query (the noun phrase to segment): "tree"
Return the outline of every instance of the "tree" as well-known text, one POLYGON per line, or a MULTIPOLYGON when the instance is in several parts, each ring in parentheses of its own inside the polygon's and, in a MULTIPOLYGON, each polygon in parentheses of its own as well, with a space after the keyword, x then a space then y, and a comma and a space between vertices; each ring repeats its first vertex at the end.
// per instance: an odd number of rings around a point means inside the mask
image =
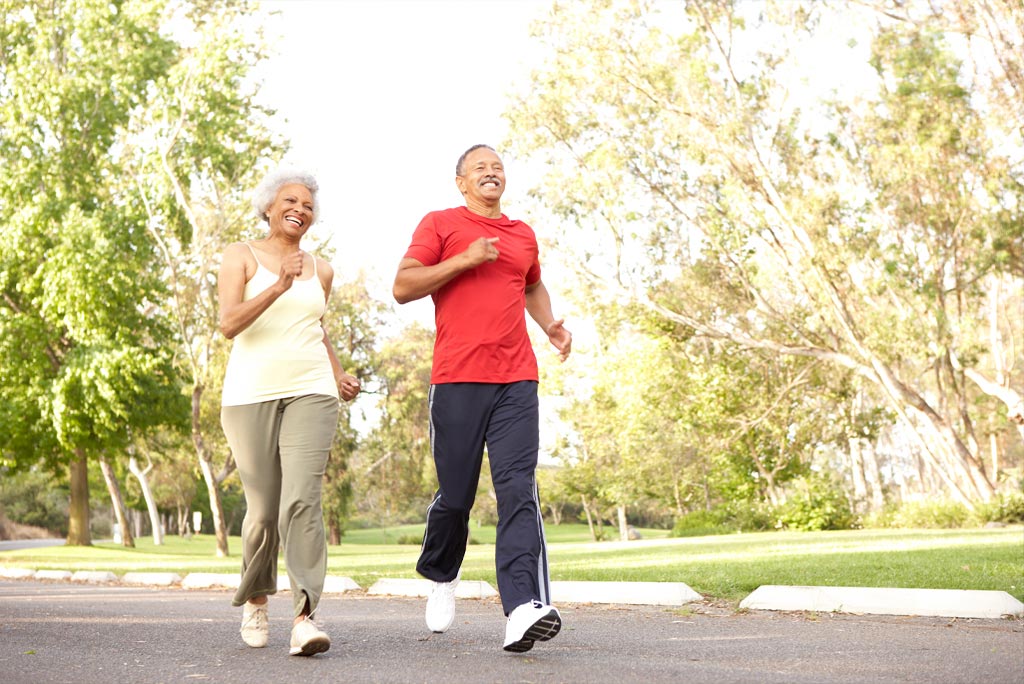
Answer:
POLYGON ((217 329, 216 275, 219 255, 229 242, 254 236, 258 223, 252 216, 248 197, 268 164, 285 152, 286 145, 268 130, 269 114, 254 103, 257 85, 250 80, 250 70, 267 56, 256 12, 249 2, 210 0, 202 3, 171 4, 166 18, 176 17, 178 34, 188 36, 187 44, 177 44, 174 59, 166 74, 152 84, 145 106, 135 111, 121 152, 124 165, 130 172, 134 190, 146 210, 145 228, 159 249, 162 276, 168 281, 171 295, 160 304, 174 323, 177 361, 190 386, 192 445, 207 488, 219 556, 229 555, 226 521, 220 498, 220 486, 236 467, 219 433, 219 392, 228 346, 217 329), (213 463, 217 451, 224 454, 220 468, 213 463))
POLYGON ((430 451, 428 394, 429 390, 433 341, 433 332, 416 323, 385 342, 378 353, 376 373, 380 383, 380 396, 377 408, 380 413, 379 424, 367 437, 352 464, 354 485, 358 498, 358 511, 381 523, 391 523, 420 519, 433 494, 436 483, 430 451))
MULTIPOLYGON (((385 304, 372 298, 367 290, 364 273, 360 272, 347 282, 336 283, 328 303, 328 309, 325 315, 325 327, 341 364, 347 371, 361 380, 363 393, 374 392, 377 335, 384 324, 385 304)), ((323 504, 329 544, 340 544, 354 498, 352 462, 361 442, 352 422, 353 404, 342 402, 339 423, 323 483, 323 504)))
POLYGON ((159 33, 159 4, 84 1, 43 3, 5 2, 0 37, 0 220, 6 227, 0 242, 0 327, 3 350, 0 372, 6 400, 0 408, 0 451, 7 462, 26 467, 43 458, 54 468, 70 463, 69 544, 89 544, 87 458, 124 450, 127 426, 143 430, 175 421, 182 407, 176 403, 178 380, 160 343, 167 329, 153 303, 162 298, 162 284, 154 275, 154 246, 143 230, 140 205, 118 185, 122 172, 111 154, 132 111, 144 101, 149 86, 162 75, 174 46, 159 33))
MULTIPOLYGON (((910 25, 891 21, 868 26, 875 91, 841 98, 839 93, 798 98, 800 46, 823 23, 863 19, 864 13, 803 3, 734 3, 689 2, 684 9, 643 3, 557 6, 537 31, 549 46, 549 57, 532 77, 530 97, 518 99, 509 110, 512 149, 550 168, 534 195, 575 237, 558 242, 579 264, 589 288, 614 285, 610 298, 627 297, 699 336, 772 355, 807 358, 862 377, 909 431, 949 492, 970 507, 995 492, 979 454, 974 428, 979 410, 963 379, 988 356, 977 343, 983 299, 976 284, 992 273, 1009 273, 1002 247, 990 238, 1021 222, 1021 165, 1009 150, 1022 148, 1018 134, 1009 148, 995 144, 960 77, 962 66, 935 24, 910 25)), ((1002 76, 991 69, 986 75, 998 85, 1002 76)))

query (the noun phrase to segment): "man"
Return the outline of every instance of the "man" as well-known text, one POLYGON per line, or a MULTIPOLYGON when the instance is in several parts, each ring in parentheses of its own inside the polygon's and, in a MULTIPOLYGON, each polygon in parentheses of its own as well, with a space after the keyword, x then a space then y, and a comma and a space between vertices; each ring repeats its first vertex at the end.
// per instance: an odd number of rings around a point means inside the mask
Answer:
POLYGON ((465 206, 429 213, 419 224, 396 275, 393 293, 400 305, 431 294, 435 307, 436 333, 429 400, 431 447, 440 488, 427 511, 426 531, 416 571, 434 582, 426 607, 426 624, 433 632, 446 632, 455 618, 454 596, 469 535, 469 521, 486 444, 498 508, 496 563, 498 588, 507 620, 504 650, 522 653, 556 635, 561 627, 560 613, 551 605, 546 548, 535 478, 539 444, 537 364, 527 332, 524 309, 545 332, 564 362, 571 350, 571 333, 552 314, 550 297, 541 279, 537 240, 530 226, 503 216, 499 203, 506 185, 502 161, 491 146, 474 145, 458 159, 455 182, 465 201, 465 206))

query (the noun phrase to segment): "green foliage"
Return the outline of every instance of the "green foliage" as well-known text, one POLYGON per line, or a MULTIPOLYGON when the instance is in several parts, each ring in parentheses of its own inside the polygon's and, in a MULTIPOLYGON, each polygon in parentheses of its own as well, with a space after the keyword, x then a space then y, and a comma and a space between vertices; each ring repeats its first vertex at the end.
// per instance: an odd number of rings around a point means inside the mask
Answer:
POLYGON ((68 491, 66 485, 55 483, 52 476, 40 468, 33 468, 20 472, 2 472, 0 479, 0 511, 4 511, 8 519, 14 522, 43 528, 58 536, 67 535, 68 505, 68 491))
POLYGON ((857 525, 857 520, 845 495, 835 482, 826 477, 815 475, 791 483, 786 501, 773 510, 778 528, 808 531, 837 530, 848 529, 857 525))
POLYGON ((725 524, 724 510, 719 509, 709 511, 701 510, 691 512, 677 518, 671 532, 671 537, 691 537, 706 536, 731 533, 737 531, 725 524))
POLYGON ((972 518, 980 524, 991 523, 1019 524, 1024 522, 1024 492, 1015 492, 1007 495, 1001 495, 989 502, 977 504, 976 509, 972 514, 972 518))
POLYGON ((670 536, 677 537, 701 536, 698 532, 703 529, 707 535, 763 531, 773 529, 775 521, 772 508, 767 504, 754 500, 730 500, 709 511, 693 511, 677 518, 670 536))
MULTIPOLYGON (((1020 244, 1024 205, 1019 73, 1021 62, 1013 31, 998 47, 1010 66, 988 57, 965 63, 964 36, 981 36, 966 3, 951 0, 957 11, 936 13, 924 2, 900 3, 912 21, 860 22, 871 9, 847 3, 560 3, 533 29, 545 56, 507 112, 510 149, 545 170, 530 194, 555 231, 552 244, 580 276, 581 309, 598 312, 602 339, 586 381, 592 395, 573 397, 578 439, 562 450, 567 459, 595 459, 601 478, 580 470, 578 481, 597 501, 635 506, 653 497, 678 512, 731 499, 779 501, 789 482, 807 475, 812 455, 855 435, 872 440, 892 431, 892 417, 913 415, 898 426, 929 452, 927 461, 962 500, 984 500, 993 487, 975 472, 977 424, 1016 400, 1000 398, 978 378, 1013 367, 1009 387, 1020 387, 1020 368, 995 339, 1014 340, 1024 334, 1016 309, 1024 291, 1008 256, 1020 244), (874 68, 873 78, 839 89, 832 80, 802 91, 795 84, 817 80, 807 43, 820 31, 846 32, 852 26, 868 27, 841 55, 874 68), (864 385, 836 406, 849 377, 864 385), (1012 101, 1004 113, 986 103, 1012 101)), ((841 525, 840 510, 816 520, 806 512, 825 505, 811 500, 785 513, 793 525, 841 525)), ((908 456, 893 449, 889 473, 917 468, 908 456)), ((1001 420, 998 430, 1011 438, 1014 427, 1001 420)))
POLYGON ((864 523, 865 527, 942 529, 962 528, 970 519, 970 512, 963 504, 945 499, 930 499, 887 504, 881 512, 866 517, 864 523))
POLYGON ((428 401, 433 341, 433 332, 419 325, 413 325, 385 342, 375 357, 377 381, 381 384, 376 406, 381 414, 380 422, 366 439, 352 459, 353 485, 358 497, 356 512, 361 517, 388 524, 421 520, 436 488, 433 462, 430 457, 428 401))
POLYGON ((421 546, 423 541, 422 535, 408 534, 410 535, 402 535, 396 539, 395 543, 401 545, 406 545, 421 546))

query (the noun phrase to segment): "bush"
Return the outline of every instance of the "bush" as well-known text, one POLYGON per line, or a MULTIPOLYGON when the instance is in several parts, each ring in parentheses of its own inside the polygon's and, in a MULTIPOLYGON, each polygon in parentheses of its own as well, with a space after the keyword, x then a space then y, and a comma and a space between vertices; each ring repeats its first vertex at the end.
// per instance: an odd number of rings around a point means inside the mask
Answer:
POLYGON ((406 534, 398 537, 395 543, 399 545, 411 545, 418 546, 422 544, 423 540, 422 535, 410 534, 406 534))
POLYGON ((772 517, 770 508, 760 503, 746 500, 734 500, 708 511, 704 510, 695 511, 685 514, 677 519, 670 534, 671 537, 687 537, 726 534, 747 531, 760 531, 771 529, 772 517))
POLYGON ((887 504, 881 512, 874 514, 867 519, 865 526, 878 527, 905 528, 949 529, 962 527, 971 517, 967 508, 958 502, 942 499, 928 499, 919 501, 909 501, 887 504))
POLYGON ((1017 492, 1007 495, 1002 495, 992 501, 978 505, 970 517, 981 526, 987 523, 1004 523, 1009 524, 1024 523, 1024 493, 1017 492))
POLYGON ((7 518, 14 523, 46 529, 56 536, 63 536, 67 535, 69 493, 65 487, 55 483, 52 475, 36 470, 30 470, 21 472, 6 472, 0 478, 0 503, 3 507, 7 518))
POLYGON ((812 531, 850 529, 856 525, 857 519, 843 491, 834 483, 826 478, 818 476, 812 476, 794 481, 795 490, 786 501, 775 509, 776 527, 795 530, 812 531))
POLYGON ((723 511, 717 509, 712 511, 701 510, 690 512, 677 518, 670 534, 671 537, 687 537, 726 534, 734 531, 723 524, 723 511))

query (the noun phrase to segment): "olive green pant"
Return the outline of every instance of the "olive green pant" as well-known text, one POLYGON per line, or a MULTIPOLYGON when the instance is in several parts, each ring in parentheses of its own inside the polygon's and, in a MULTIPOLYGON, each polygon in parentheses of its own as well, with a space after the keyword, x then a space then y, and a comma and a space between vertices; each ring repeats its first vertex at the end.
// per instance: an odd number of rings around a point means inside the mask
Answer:
POLYGON ((240 585, 232 604, 239 607, 251 598, 275 593, 277 589, 277 564, 279 548, 283 549, 292 594, 295 617, 315 612, 322 592, 326 573, 327 555, 321 498, 322 480, 337 425, 339 405, 335 397, 317 394, 285 398, 252 404, 222 407, 222 425, 241 477, 247 508, 242 527, 243 555, 240 585))

